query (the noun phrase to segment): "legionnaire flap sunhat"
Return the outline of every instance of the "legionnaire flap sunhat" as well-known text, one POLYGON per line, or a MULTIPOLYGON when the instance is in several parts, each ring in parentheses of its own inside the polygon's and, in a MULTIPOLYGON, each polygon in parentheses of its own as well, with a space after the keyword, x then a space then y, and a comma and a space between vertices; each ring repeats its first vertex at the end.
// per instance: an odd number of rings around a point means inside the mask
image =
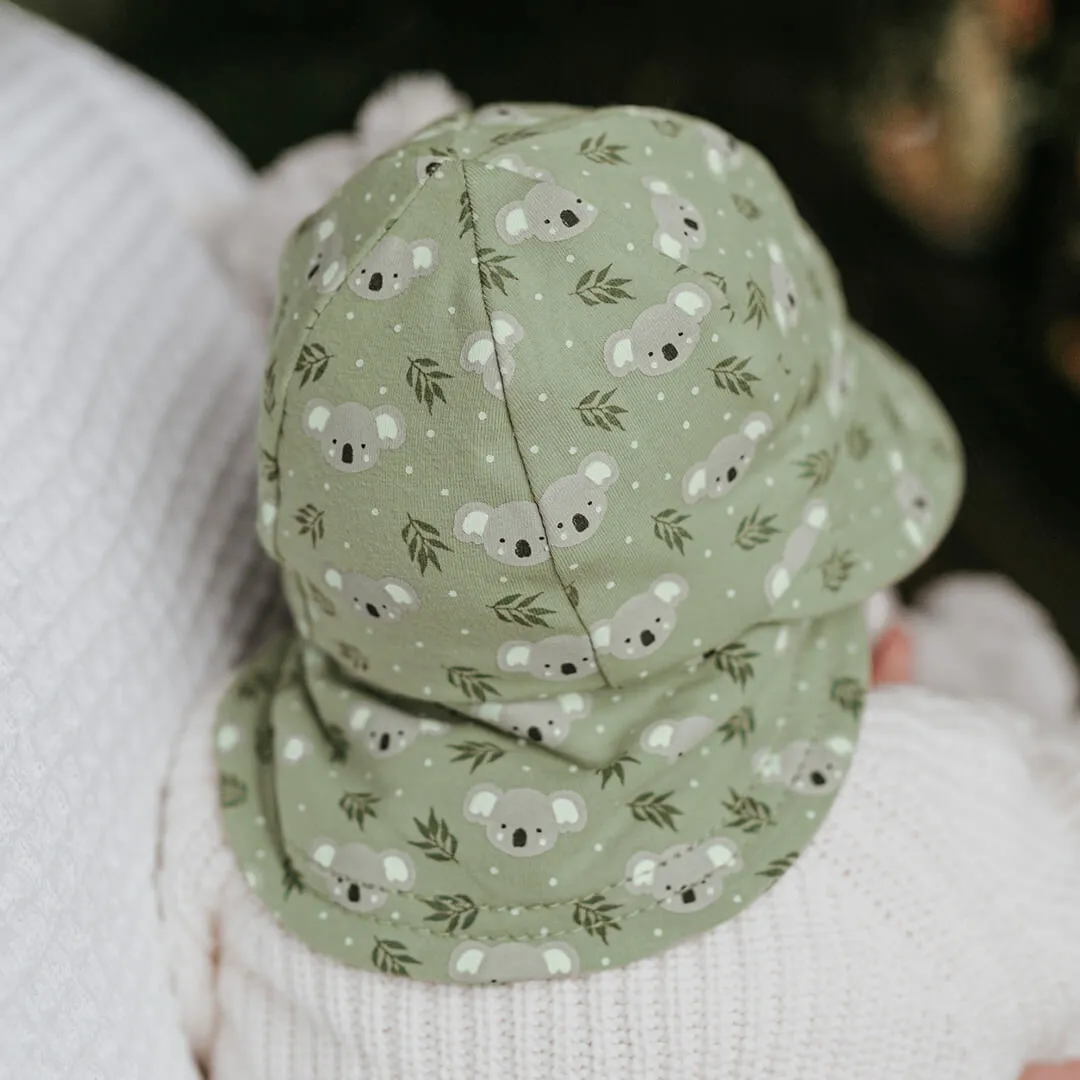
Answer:
POLYGON ((962 485, 961 451, 949 421, 922 381, 885 347, 849 321, 834 268, 765 160, 718 128, 679 114, 628 107, 591 110, 535 104, 490 107, 444 121, 361 171, 295 233, 286 252, 260 425, 259 538, 281 569, 295 628, 255 658, 225 698, 216 732, 226 830, 253 890, 308 946, 347 964, 418 979, 478 984, 561 977, 629 963, 736 916, 785 874, 821 825, 852 761, 869 669, 863 601, 922 562, 951 522, 962 485))

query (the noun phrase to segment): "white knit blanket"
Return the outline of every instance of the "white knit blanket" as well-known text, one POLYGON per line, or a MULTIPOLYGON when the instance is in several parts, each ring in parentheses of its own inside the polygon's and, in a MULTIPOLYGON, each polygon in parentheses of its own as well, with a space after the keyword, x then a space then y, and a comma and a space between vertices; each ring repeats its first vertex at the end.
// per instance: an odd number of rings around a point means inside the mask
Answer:
POLYGON ((0 1077, 25 1079, 160 1080, 192 1076, 162 956, 153 884, 159 787, 182 717, 209 677, 227 665, 250 627, 258 602, 250 537, 251 431, 260 367, 257 329, 239 309, 187 221, 191 208, 214 196, 239 193, 249 181, 237 155, 188 109, 101 55, 0 3, 0 644, 0 1077))
MULTIPOLYGON (((241 198, 251 181, 235 153, 185 106, 97 53, 0 2, 0 574, 0 1076, 34 1080, 170 1080, 195 1076, 179 1028, 161 947, 153 884, 159 793, 171 749, 187 709, 242 648, 266 595, 267 579, 251 540, 252 439, 260 360, 259 328, 244 305, 251 300, 218 272, 193 224, 207 206, 241 198)), ((1075 697, 1075 673, 1040 613, 994 582, 976 582, 937 596, 936 608, 916 619, 921 675, 935 686, 1004 696, 1050 715, 1068 711, 1075 697)))

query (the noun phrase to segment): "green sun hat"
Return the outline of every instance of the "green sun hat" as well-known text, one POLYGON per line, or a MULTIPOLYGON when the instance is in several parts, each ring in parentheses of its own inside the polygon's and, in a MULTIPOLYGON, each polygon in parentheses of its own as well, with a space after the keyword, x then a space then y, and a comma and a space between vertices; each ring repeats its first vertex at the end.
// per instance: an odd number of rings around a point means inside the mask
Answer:
POLYGON ((481 984, 562 977, 627 964, 737 916, 785 874, 819 829, 852 762, 870 668, 863 602, 922 563, 952 521, 962 486, 961 448, 947 416, 916 373, 848 318, 835 269, 764 158, 714 125, 662 110, 499 105, 445 120, 363 170, 297 230, 286 252, 260 425, 259 538, 280 567, 295 627, 251 662, 223 701, 216 735, 226 832, 250 884, 285 927, 318 951, 350 965, 417 979, 481 984))

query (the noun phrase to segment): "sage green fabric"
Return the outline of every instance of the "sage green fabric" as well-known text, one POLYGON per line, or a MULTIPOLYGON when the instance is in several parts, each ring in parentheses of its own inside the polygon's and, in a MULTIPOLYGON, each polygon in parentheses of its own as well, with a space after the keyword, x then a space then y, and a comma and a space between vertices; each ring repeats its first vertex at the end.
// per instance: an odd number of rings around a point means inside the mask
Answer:
POLYGON ((951 522, 961 487, 960 447, 946 416, 914 372, 848 320, 834 269, 764 159, 712 125, 657 110, 508 104, 449 119, 357 174, 289 243, 260 426, 259 538, 281 567, 296 630, 263 650, 225 699, 216 735, 227 833, 250 883, 285 926, 317 950, 348 964, 419 979, 482 983, 566 976, 628 963, 734 917, 783 876, 823 822, 851 762, 869 672, 862 601, 921 562, 951 522))

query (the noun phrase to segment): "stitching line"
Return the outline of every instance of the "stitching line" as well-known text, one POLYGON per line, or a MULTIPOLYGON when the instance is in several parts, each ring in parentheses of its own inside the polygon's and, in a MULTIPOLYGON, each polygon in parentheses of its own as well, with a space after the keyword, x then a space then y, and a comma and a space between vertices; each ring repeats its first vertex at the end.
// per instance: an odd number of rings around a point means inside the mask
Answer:
MULTIPOLYGON (((533 503, 544 524, 545 532, 549 531, 540 508, 539 497, 530 475, 515 424, 509 400, 508 380, 503 380, 504 391, 503 404, 511 431, 512 441, 533 503)), ((488 294, 479 275, 479 245, 476 224, 469 232, 472 236, 474 252, 477 262, 479 291, 495 349, 496 362, 499 366, 500 377, 504 374, 501 362, 500 350, 495 339, 491 307, 488 294)), ((602 665, 588 628, 576 606, 569 604, 579 625, 584 633, 597 668, 606 688, 615 689, 602 665)), ((461 165, 463 188, 470 216, 475 224, 477 219, 467 176, 467 163, 462 160, 461 165)), ((554 550, 551 550, 550 561, 552 571, 566 599, 568 586, 559 570, 554 550)))

